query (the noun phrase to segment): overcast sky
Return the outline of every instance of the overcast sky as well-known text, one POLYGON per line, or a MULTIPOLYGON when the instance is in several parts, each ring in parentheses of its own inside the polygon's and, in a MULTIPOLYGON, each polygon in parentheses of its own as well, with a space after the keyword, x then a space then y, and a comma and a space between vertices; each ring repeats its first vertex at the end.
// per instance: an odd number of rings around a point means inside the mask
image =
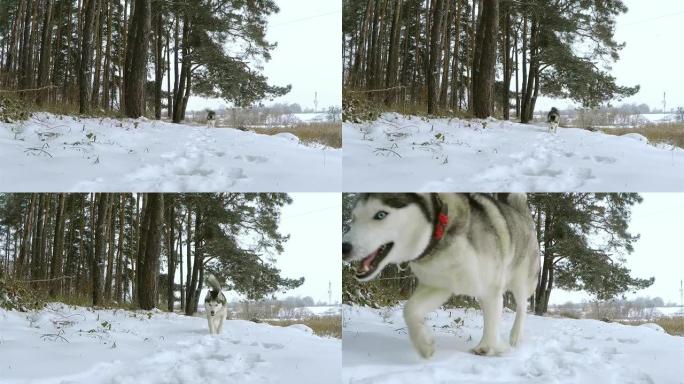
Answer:
MULTIPOLYGON (((684 106, 684 72, 682 68, 684 54, 681 48, 682 43, 681 39, 684 34, 684 0, 623 0, 630 10, 625 14, 620 16, 617 20, 615 37, 617 41, 626 43, 625 47, 620 53, 620 60, 612 66, 611 74, 616 77, 619 85, 629 86, 640 85, 642 89, 636 95, 620 102, 612 102, 613 105, 625 102, 634 103, 646 103, 652 108, 662 108, 663 92, 667 92, 667 109, 678 106, 684 106)), ((565 108, 571 102, 539 98, 536 110, 547 110, 552 106, 565 108)))
MULTIPOLYGON (((341 0, 279 0, 275 2, 280 6, 280 13, 270 16, 267 37, 268 42, 277 42, 278 46, 271 54, 272 60, 264 64, 264 73, 268 78, 270 84, 283 85, 292 84, 292 92, 272 102, 298 103, 304 108, 314 108, 314 95, 317 91, 319 110, 332 105, 341 106, 341 51, 340 47, 341 37, 341 0)), ((227 103, 219 99, 204 99, 191 96, 188 106, 188 110, 200 110, 206 108, 216 108, 227 103)), ((265 100, 266 104, 273 103, 265 100)))
MULTIPOLYGON (((275 266, 281 270, 281 276, 291 278, 305 277, 303 285, 293 290, 277 294, 276 298, 284 298, 290 296, 311 296, 315 301, 328 303, 328 295, 329 283, 332 289, 332 303, 341 303, 341 256, 340 252, 341 236, 341 193, 290 193, 293 203, 284 207, 281 211, 280 233, 290 235, 290 239, 284 243, 284 253, 275 256, 275 266)), ((223 291, 229 301, 244 300, 242 296, 233 291, 223 291)), ((207 290, 205 286, 201 296, 201 304, 207 290)))
POLYGON ((277 257, 276 266, 280 268, 283 276, 293 278, 304 277, 305 281, 302 286, 278 296, 312 296, 314 300, 328 302, 328 293, 329 283, 332 283, 332 302, 341 302, 341 256, 340 252, 341 236, 341 193, 292 193, 293 203, 285 207, 282 211, 280 231, 284 234, 290 234, 290 238, 285 244, 285 251, 277 257))
MULTIPOLYGON (((684 216, 684 193, 650 193, 641 195, 644 199, 643 203, 633 207, 630 228, 631 234, 640 234, 641 238, 636 242, 634 252, 626 257, 628 267, 632 272, 632 276, 642 278, 655 277, 655 283, 649 288, 639 291, 635 294, 628 294, 627 298, 644 297, 660 297, 666 302, 673 302, 680 303, 680 280, 684 278, 684 247, 682 247, 682 239, 684 227, 681 220, 684 216)), ((555 288, 551 293, 550 302, 554 304, 562 304, 569 300, 578 302, 584 299, 591 300, 590 296, 582 293, 561 291, 555 288)))

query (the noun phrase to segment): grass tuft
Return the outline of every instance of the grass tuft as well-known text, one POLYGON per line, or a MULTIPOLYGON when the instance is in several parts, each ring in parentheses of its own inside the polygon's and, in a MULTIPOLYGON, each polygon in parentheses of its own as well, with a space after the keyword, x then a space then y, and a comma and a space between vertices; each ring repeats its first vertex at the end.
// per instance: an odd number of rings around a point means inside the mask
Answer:
POLYGON ((684 317, 663 317, 659 318, 649 321, 639 321, 619 322, 623 324, 635 326, 641 325, 647 323, 654 323, 659 325, 669 334, 675 336, 684 336, 684 317))
POLYGON ((297 320, 267 320, 265 322, 271 325, 285 327, 295 324, 302 324, 307 326, 313 330, 316 335, 323 337, 331 337, 341 339, 342 326, 341 321, 341 316, 322 316, 320 317, 312 317, 307 319, 297 320))
POLYGON ((291 127, 283 128, 252 128, 253 131, 260 134, 273 135, 285 132, 291 133, 298 137, 302 143, 309 144, 321 144, 335 148, 341 148, 342 144, 342 140, 341 123, 326 122, 324 123, 301 123, 291 127))
POLYGON ((636 128, 618 128, 602 129, 602 132, 607 134, 619 136, 630 133, 637 133, 644 136, 652 143, 664 143, 684 148, 684 123, 665 123, 663 124, 651 124, 636 128))

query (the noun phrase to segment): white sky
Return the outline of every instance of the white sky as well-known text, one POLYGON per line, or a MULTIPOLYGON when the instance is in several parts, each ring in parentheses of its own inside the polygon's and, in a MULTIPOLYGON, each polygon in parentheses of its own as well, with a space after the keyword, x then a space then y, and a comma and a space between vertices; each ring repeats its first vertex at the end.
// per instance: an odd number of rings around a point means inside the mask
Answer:
MULTIPOLYGON (((280 12, 270 17, 267 35, 268 42, 278 42, 277 48, 271 52, 272 60, 264 64, 264 73, 268 78, 270 84, 284 86, 291 83, 292 89, 290 93, 273 101, 264 101, 266 105, 277 102, 298 103, 303 107, 314 108, 314 93, 318 92, 319 110, 332 105, 341 106, 342 65, 341 60, 341 21, 342 13, 340 0, 277 0, 280 12)), ((206 108, 216 108, 227 103, 220 99, 205 99, 197 97, 190 97, 187 110, 200 110, 206 108)))
MULTIPOLYGON (((629 229, 632 234, 640 234, 641 238, 635 243, 634 252, 626 257, 626 265, 632 272, 632 276, 643 278, 655 277, 655 283, 649 288, 639 291, 635 294, 628 294, 626 298, 645 297, 660 297, 666 302, 680 302, 679 288, 681 279, 684 279, 684 248, 681 244, 683 233, 682 217, 684 217, 684 193, 649 193, 640 195, 645 199, 642 204, 634 206, 632 212, 632 218, 629 229)), ((551 292, 550 304, 562 304, 568 301, 579 302, 583 299, 590 300, 590 296, 584 293, 563 291, 556 289, 551 292)))
POLYGON ((280 231, 284 234, 290 234, 290 238, 285 244, 285 251, 277 257, 276 264, 281 270, 281 276, 293 278, 305 277, 305 282, 301 287, 287 292, 278 297, 295 296, 311 296, 316 301, 328 302, 328 294, 329 282, 332 282, 332 302, 341 302, 341 257, 340 253, 341 235, 341 193, 294 193, 290 195, 294 201, 291 205, 285 206, 282 210, 280 231))
MULTIPOLYGON (((613 105, 624 103, 646 103, 652 108, 662 108, 663 92, 667 92, 667 109, 684 105, 684 73, 682 64, 684 57, 681 38, 684 34, 684 2, 680 0, 623 0, 630 10, 617 19, 615 38, 618 42, 627 44, 620 53, 620 60, 613 64, 611 74, 615 76, 619 85, 630 86, 641 85, 641 90, 636 95, 621 101, 612 102, 613 105)), ((536 106, 537 110, 548 110, 553 105, 564 109, 572 103, 568 100, 554 100, 540 97, 536 106)))
MULTIPOLYGON (((291 237, 284 245, 284 253, 275 256, 275 266, 281 270, 281 277, 295 278, 304 277, 305 281, 299 288, 276 294, 277 299, 292 296, 311 296, 315 301, 328 303, 328 289, 331 282, 333 303, 341 303, 341 277, 342 273, 340 248, 341 240, 341 215, 342 205, 340 193, 291 193, 292 204, 284 206, 281 211, 280 232, 291 237)), ((229 301, 245 299, 236 292, 223 290, 229 301)), ((200 305, 207 290, 206 284, 200 298, 200 305)))

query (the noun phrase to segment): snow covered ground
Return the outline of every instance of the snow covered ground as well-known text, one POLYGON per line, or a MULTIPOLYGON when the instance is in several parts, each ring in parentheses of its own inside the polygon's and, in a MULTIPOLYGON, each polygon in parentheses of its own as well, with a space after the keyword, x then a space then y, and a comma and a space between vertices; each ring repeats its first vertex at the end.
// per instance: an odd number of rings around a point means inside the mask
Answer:
POLYGON ((5 384, 94 384, 103 383, 113 384, 276 383, 328 383, 340 381, 341 342, 337 339, 323 338, 313 335, 308 327, 301 325, 278 327, 238 320, 226 320, 221 336, 208 336, 207 319, 160 312, 134 312, 119 310, 95 310, 52 303, 46 309, 32 313, 11 312, 0 309, 0 383, 5 384))
POLYGON ((323 317, 330 316, 339 316, 341 313, 341 306, 312 306, 310 307, 303 307, 295 308, 293 312, 295 314, 295 318, 303 318, 315 316, 319 316, 323 317))
POLYGON ((548 134, 546 126, 528 125, 492 120, 428 119, 388 113, 373 123, 343 124, 344 160, 344 190, 349 192, 427 191, 539 192, 600 191, 681 191, 684 187, 684 149, 667 145, 650 145, 642 135, 630 134, 620 137, 573 128, 559 128, 557 134, 548 134))
POLYGON ((298 120, 304 123, 319 122, 323 122, 327 121, 327 114, 323 113, 296 113, 294 114, 293 114, 298 120))
POLYGON ((287 133, 269 136, 232 129, 209 129, 203 126, 192 126, 140 119, 78 118, 41 113, 37 113, 28 121, 11 124, 0 123, 0 178, 4 192, 57 191, 168 191, 172 192, 195 191, 278 191, 285 192, 308 191, 339 191, 341 187, 342 150, 320 146, 316 148, 300 144, 294 135, 287 133))
MULTIPOLYGON (((482 334, 482 318, 478 310, 442 310, 431 313, 427 322, 435 333, 436 348, 435 355, 429 360, 421 359, 410 344, 400 307, 381 310, 345 306, 343 313, 343 356, 342 371, 343 383, 545 383, 684 384, 681 368, 684 351, 684 337, 666 335, 659 326, 650 323, 637 327, 590 320, 578 320, 529 316, 525 325, 525 332, 521 345, 497 357, 485 357, 472 354, 467 351, 476 345, 482 334), (463 326, 455 325, 463 319, 463 326)), ((514 313, 504 313, 500 337, 506 341, 514 318, 514 313)))
POLYGON ((639 115, 642 117, 652 123, 664 123, 675 122, 676 120, 676 116, 675 114, 663 113, 651 113, 649 114, 645 114, 639 115))

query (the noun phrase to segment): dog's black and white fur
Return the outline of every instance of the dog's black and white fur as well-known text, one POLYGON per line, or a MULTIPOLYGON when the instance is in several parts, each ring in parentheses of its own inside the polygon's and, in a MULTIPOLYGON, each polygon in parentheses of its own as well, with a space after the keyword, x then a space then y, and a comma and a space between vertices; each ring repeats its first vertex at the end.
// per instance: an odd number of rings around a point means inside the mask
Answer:
POLYGON ((227 300, 223 293, 222 293, 220 284, 214 275, 210 274, 207 279, 207 282, 211 289, 207 294, 205 298, 205 308, 210 334, 215 335, 220 333, 222 328, 223 322, 226 318, 228 313, 227 310, 227 300))
POLYGON ((215 112, 213 111, 208 111, 207 118, 207 126, 210 128, 214 128, 215 126, 215 112))
POLYGON ((552 132, 556 134, 560 119, 560 115, 558 110, 554 107, 552 107, 547 116, 547 121, 549 124, 549 132, 552 132))

